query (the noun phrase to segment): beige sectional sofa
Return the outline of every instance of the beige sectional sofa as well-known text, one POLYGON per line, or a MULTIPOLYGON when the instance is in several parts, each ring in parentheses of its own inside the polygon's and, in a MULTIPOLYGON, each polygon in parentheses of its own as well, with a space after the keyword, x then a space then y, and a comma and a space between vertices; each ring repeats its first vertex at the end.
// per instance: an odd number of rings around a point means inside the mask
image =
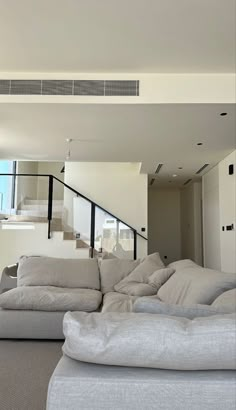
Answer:
MULTIPOLYGON (((99 261, 95 259, 68 259, 41 257, 23 257, 15 267, 10 267, 11 277, 17 269, 17 287, 0 295, 0 338, 63 339, 62 322, 66 311, 83 311, 88 312, 99 311, 103 313, 110 312, 132 312, 135 308, 137 312, 144 308, 148 312, 147 303, 152 305, 156 299, 156 307, 161 314, 169 314, 172 308, 178 306, 187 306, 188 312, 191 305, 197 305, 203 316, 211 309, 213 314, 216 310, 210 306, 218 296, 228 290, 236 288, 236 274, 227 274, 200 267, 190 260, 178 261, 165 267, 158 253, 147 256, 144 260, 106 259, 99 261)), ((217 309, 224 314, 235 310, 233 293, 231 299, 224 297, 217 309)))
POLYGON ((92 410, 96 409, 111 410, 190 410, 234 410, 236 402, 236 274, 227 274, 203 268, 189 260, 179 261, 165 267, 157 253, 137 261, 116 259, 110 260, 69 260, 38 257, 25 257, 20 260, 17 270, 17 287, 0 295, 0 338, 65 339, 63 354, 51 378, 48 391, 47 410, 92 410))

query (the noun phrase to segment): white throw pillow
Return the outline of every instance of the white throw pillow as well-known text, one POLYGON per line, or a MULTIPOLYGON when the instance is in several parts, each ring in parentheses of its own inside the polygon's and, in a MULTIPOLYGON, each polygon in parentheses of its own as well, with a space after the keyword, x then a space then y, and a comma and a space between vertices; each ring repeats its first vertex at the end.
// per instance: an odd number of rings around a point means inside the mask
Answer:
POLYGON ((67 312, 64 318, 63 329, 66 338, 63 348, 64 353, 74 359, 85 362, 109 365, 143 367, 179 370, 201 370, 236 369, 236 314, 212 316, 208 318, 188 319, 141 313, 91 313, 67 312))
POLYGON ((158 297, 164 302, 172 304, 192 305, 195 304, 205 304, 210 305, 216 298, 218 296, 225 291, 236 287, 236 274, 226 273, 202 267, 189 260, 186 260, 180 261, 168 265, 176 270, 176 271, 168 281, 162 286, 158 292, 158 297))
POLYGON ((131 272, 140 264, 140 260, 119 259, 113 259, 101 260, 100 265, 101 288, 101 289, 104 294, 110 292, 114 291, 114 286, 119 282, 131 272))
POLYGON ((226 307, 230 309, 235 312, 236 312, 236 288, 227 291, 223 293, 215 299, 211 306, 215 307, 216 308, 226 307))
POLYGON ((102 294, 100 291, 89 289, 63 288, 48 286, 20 286, 0 295, 0 307, 4 309, 29 310, 56 311, 67 311, 71 310, 76 311, 86 311, 88 312, 97 310, 101 303, 102 298, 102 294))
POLYGON ((175 271, 171 268, 165 268, 160 258, 159 253, 155 253, 146 257, 140 264, 137 268, 136 268, 125 278, 113 287, 117 292, 135 296, 148 296, 155 295, 160 287, 166 282, 173 273, 175 271))

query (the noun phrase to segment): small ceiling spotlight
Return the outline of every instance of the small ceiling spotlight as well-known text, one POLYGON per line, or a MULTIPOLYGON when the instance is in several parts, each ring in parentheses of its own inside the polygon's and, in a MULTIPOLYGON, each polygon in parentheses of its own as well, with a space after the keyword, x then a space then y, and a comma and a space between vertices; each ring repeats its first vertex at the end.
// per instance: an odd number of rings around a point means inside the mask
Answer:
POLYGON ((227 112, 224 112, 220 113, 220 116, 227 116, 229 114, 227 112))
POLYGON ((201 142, 197 143, 197 146, 202 146, 203 144, 204 143, 201 142))
POLYGON ((182 170, 184 168, 182 167, 178 167, 178 169, 182 170))
POLYGON ((178 176, 177 174, 173 174, 172 177, 174 177, 174 178, 178 176))

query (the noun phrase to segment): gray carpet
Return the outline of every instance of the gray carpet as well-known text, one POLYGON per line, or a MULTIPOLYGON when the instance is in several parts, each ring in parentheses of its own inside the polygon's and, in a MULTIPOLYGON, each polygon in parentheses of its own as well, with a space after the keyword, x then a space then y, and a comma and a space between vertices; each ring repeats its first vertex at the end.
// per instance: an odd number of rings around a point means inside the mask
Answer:
POLYGON ((27 340, 23 341, 15 340, 0 340, 0 410, 46 410, 46 405, 47 389, 50 378, 62 354, 61 348, 63 342, 53 341, 41 341, 27 340))

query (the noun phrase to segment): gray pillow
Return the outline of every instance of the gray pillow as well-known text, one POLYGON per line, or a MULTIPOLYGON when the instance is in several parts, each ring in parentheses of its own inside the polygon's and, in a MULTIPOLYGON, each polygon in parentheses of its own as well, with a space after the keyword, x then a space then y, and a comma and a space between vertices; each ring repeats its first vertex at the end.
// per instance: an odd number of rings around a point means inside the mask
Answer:
POLYGON ((214 270, 203 268, 191 261, 185 260, 186 261, 181 261, 170 264, 169 266, 177 270, 168 281, 162 286, 158 292, 158 297, 164 302, 172 304, 192 305, 195 304, 206 304, 210 305, 222 292, 236 287, 236 274, 224 273, 214 270))
POLYGON ((218 314, 233 313, 233 310, 227 307, 221 307, 219 308, 207 305, 200 305, 200 304, 188 306, 176 305, 169 304, 162 302, 157 298, 140 297, 136 300, 133 307, 133 312, 140 313, 147 313, 160 314, 169 316, 184 317, 189 319, 193 319, 199 317, 205 317, 214 315, 218 314))
MULTIPOLYGON (((137 293, 135 289, 135 293, 132 292, 132 283, 137 289, 136 285, 137 283, 144 284, 148 284, 148 278, 155 272, 159 269, 164 268, 164 265, 160 258, 159 252, 149 255, 127 276, 122 280, 115 285, 114 288, 117 292, 128 294, 138 295, 142 295, 141 291, 137 293)), ((150 286, 145 287, 146 291, 145 295, 151 295, 156 293, 157 289, 153 288, 150 286)))
POLYGON ((213 303, 212 304, 215 308, 226 307, 227 307, 233 311, 236 312, 236 288, 227 291, 223 293, 215 299, 213 303))
POLYGON ((53 286, 73 288, 84 288, 100 290, 100 284, 99 271, 97 259, 68 259, 45 257, 25 257, 20 259, 19 264, 17 278, 17 286, 53 286))
POLYGON ((131 272, 140 264, 140 260, 119 259, 110 259, 100 260, 100 265, 101 289, 103 293, 106 293, 114 291, 114 286, 119 282, 131 272))
POLYGON ((89 289, 63 288, 48 286, 20 286, 22 287, 15 288, 5 293, 0 295, 0 307, 4 309, 29 310, 50 311, 84 311, 88 312, 97 310, 101 303, 102 298, 102 294, 100 291, 89 289))
POLYGON ((63 348, 64 353, 73 359, 86 362, 109 365, 143 367, 152 368, 180 370, 197 370, 236 369, 236 314, 220 315, 192 320, 181 318, 141 313, 97 313, 67 312, 64 318, 63 329, 66 339, 63 348))

